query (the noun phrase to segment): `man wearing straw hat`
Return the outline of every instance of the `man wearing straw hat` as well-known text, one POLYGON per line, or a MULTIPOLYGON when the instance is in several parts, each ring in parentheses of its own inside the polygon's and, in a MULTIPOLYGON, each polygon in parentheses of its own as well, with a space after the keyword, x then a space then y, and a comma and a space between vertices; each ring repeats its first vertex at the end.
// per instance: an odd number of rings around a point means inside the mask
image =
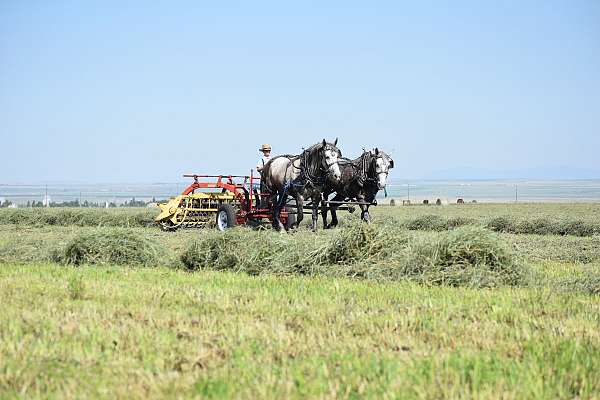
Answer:
POLYGON ((261 173, 262 170, 264 166, 271 158, 271 146, 268 144, 263 144, 261 148, 259 149, 263 154, 256 167, 257 172, 261 173))

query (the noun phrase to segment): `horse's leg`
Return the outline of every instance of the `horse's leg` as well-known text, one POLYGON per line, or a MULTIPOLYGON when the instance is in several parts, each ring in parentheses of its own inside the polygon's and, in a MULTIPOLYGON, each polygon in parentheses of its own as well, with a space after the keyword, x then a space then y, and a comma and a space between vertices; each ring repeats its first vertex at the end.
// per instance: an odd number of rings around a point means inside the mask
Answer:
MULTIPOLYGON (((366 222, 370 222, 370 216, 368 210, 369 206, 368 205, 360 204, 361 212, 361 219, 366 222)), ((361 194, 357 195, 357 199, 360 203, 364 203, 365 201, 365 196, 361 194)))
POLYGON ((279 229, 280 222, 279 219, 280 208, 278 205, 278 200, 279 196, 277 192, 275 192, 271 197, 272 222, 272 225, 273 229, 279 229))
POLYGON ((321 212, 323 224, 323 229, 328 229, 327 218, 327 205, 326 203, 328 199, 330 193, 324 193, 323 195, 323 199, 321 203, 321 212))
MULTIPOLYGON (((333 228, 337 226, 338 225, 337 210, 339 206, 339 205, 335 203, 333 204, 332 204, 330 209, 331 211, 331 215, 332 219, 330 225, 329 223, 329 228, 333 228)), ((343 196, 337 195, 331 200, 335 202, 339 201, 343 201, 344 200, 343 196)))
POLYGON ((285 227, 281 221, 280 216, 281 211, 285 206, 288 195, 287 191, 284 188, 279 195, 279 197, 277 205, 277 211, 276 216, 278 228, 279 231, 285 231, 285 227))
POLYGON ((317 231, 318 219, 318 213, 319 205, 322 201, 322 195, 319 191, 319 193, 313 194, 312 198, 312 231, 315 232, 317 231))
POLYGON ((296 228, 298 228, 304 217, 303 208, 303 203, 304 199, 302 195, 297 193, 296 198, 296 208, 297 212, 296 219, 296 228))
POLYGON ((369 205, 365 205, 367 206, 364 206, 364 212, 363 210, 364 217, 364 221, 370 223, 371 221, 371 219, 369 211, 369 205))

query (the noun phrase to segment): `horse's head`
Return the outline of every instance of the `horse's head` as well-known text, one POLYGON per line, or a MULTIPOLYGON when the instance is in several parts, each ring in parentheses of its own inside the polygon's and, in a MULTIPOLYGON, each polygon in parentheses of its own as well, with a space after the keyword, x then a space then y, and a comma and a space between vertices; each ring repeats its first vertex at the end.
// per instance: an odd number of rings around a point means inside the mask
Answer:
POLYGON ((385 188, 388 175, 390 169, 394 167, 394 161, 389 155, 382 151, 376 148, 370 152, 372 159, 372 167, 374 171, 377 178, 377 183, 379 191, 380 190, 385 188))
POLYGON ((341 178, 341 171, 338 162, 342 155, 340 150, 336 147, 337 143, 337 137, 333 143, 329 143, 324 139, 323 139, 320 150, 322 162, 322 167, 327 171, 327 175, 331 176, 335 181, 339 181, 341 178))

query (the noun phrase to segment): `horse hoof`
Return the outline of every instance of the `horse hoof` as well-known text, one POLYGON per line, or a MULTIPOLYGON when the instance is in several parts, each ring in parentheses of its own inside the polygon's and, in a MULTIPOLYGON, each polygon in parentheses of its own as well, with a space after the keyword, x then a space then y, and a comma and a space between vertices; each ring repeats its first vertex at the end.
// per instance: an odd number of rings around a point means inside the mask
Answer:
POLYGON ((284 229, 288 232, 296 232, 298 228, 299 227, 295 224, 292 225, 287 227, 284 229))

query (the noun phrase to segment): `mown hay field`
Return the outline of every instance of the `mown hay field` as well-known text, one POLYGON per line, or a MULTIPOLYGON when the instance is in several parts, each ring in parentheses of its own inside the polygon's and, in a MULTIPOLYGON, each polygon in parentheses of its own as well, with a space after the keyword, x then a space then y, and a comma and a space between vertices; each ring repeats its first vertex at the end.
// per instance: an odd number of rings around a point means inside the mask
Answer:
POLYGON ((226 233, 188 229, 168 234, 148 225, 154 210, 38 210, 0 210, 0 377, 0 398, 163 397, 234 398, 598 398, 600 379, 600 237, 594 230, 600 215, 599 204, 471 205, 458 206, 376 207, 373 225, 357 224, 358 214, 343 214, 340 229, 310 233, 305 227, 292 234, 242 228, 226 233), (567 233, 493 230, 486 224, 500 216, 521 223, 546 221, 548 226, 576 222, 581 229, 567 233), (427 218, 439 225, 426 227, 427 218), (469 223, 446 223, 461 218, 469 223))
MULTIPOLYGON (((375 216, 381 219, 393 219, 395 223, 412 230, 430 230, 439 231, 466 225, 478 225, 497 232, 523 234, 543 234, 589 236, 600 234, 600 205, 596 203, 559 203, 535 204, 520 203, 518 204, 472 204, 441 206, 413 206, 409 207, 399 206, 394 207, 384 206, 376 207, 375 216)), ((113 208, 109 209, 89 208, 21 208, 0 210, 0 225, 13 224, 34 227, 49 226, 136 227, 152 227, 157 211, 153 208, 113 208)))

